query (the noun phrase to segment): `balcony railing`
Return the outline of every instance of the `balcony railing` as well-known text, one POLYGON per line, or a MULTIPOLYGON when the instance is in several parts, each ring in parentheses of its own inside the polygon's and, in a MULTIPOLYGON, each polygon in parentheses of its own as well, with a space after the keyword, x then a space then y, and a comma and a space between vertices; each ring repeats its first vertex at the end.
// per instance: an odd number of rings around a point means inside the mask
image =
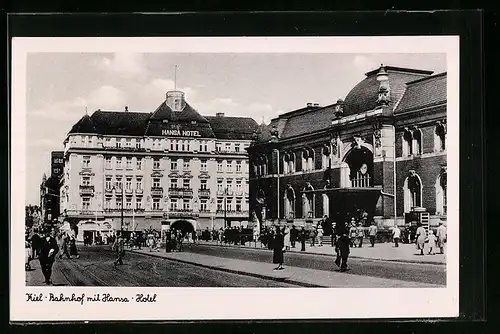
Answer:
POLYGON ((193 195, 193 190, 190 188, 169 188, 169 195, 172 196, 192 197, 193 195))
POLYGON ((371 187, 371 178, 368 174, 367 176, 360 176, 351 180, 351 183, 352 187, 371 187))
POLYGON ((163 188, 159 187, 152 187, 151 190, 151 195, 154 196, 162 196, 163 194, 163 188))
POLYGON ((125 189, 125 194, 128 195, 132 195, 133 193, 133 189, 125 189))
POLYGON ((210 189, 199 189, 198 191, 198 195, 201 197, 210 197, 210 189))
POLYGON ((135 193, 138 194, 143 194, 143 189, 135 189, 135 193))
POLYGON ((79 190, 80 188, 80 194, 85 195, 93 195, 94 191, 94 186, 88 185, 80 185, 79 190))

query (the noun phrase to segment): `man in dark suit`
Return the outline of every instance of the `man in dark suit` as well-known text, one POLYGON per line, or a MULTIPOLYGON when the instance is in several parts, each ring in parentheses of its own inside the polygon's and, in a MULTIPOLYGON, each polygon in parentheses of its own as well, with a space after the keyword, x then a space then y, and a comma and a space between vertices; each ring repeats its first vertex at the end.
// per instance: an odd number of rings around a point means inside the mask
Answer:
POLYGON ((299 237, 301 244, 301 251, 305 251, 305 247, 306 237, 307 237, 306 232, 304 226, 302 226, 299 236, 299 237))
POLYGON ((41 239, 41 243, 40 247, 39 258, 41 269, 45 279, 45 284, 50 285, 52 284, 51 278, 52 270, 52 266, 55 260, 55 257, 59 250, 55 237, 56 233, 54 229, 50 231, 46 231, 46 236, 41 239))
POLYGON ((298 231, 297 230, 295 227, 295 225, 292 225, 292 227, 290 231, 290 237, 291 247, 294 248, 295 248, 295 245, 297 238, 298 231))
POLYGON ((337 240, 336 241, 336 245, 337 257, 335 261, 336 265, 340 267, 340 272, 345 272, 347 269, 347 263, 348 257, 350 250, 349 246, 350 242, 350 239, 348 234, 349 232, 345 222, 338 222, 335 227, 335 232, 337 240))

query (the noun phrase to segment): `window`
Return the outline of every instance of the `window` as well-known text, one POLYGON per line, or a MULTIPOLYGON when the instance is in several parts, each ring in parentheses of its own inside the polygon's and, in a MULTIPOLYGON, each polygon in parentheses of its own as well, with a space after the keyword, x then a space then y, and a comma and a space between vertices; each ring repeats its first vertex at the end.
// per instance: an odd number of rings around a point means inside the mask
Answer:
POLYGON ((205 190, 207 189, 207 180, 200 180, 200 189, 205 190))
POLYGON ((223 199, 219 198, 217 200, 217 211, 221 211, 225 210, 223 208, 223 199))
POLYGON ((230 152, 231 150, 231 144, 230 143, 226 143, 225 146, 225 150, 226 152, 230 152))
POLYGON ((117 157, 116 160, 116 169, 122 169, 122 159, 121 157, 117 157))
POLYGON ((111 142, 111 138, 106 138, 105 144, 106 142, 106 147, 111 147, 112 146, 111 142))
POLYGON ((171 161, 170 168, 171 166, 171 170, 177 170, 177 161, 171 161))
POLYGON ((240 152, 240 144, 235 144, 235 152, 240 152))
POLYGON ((421 155, 422 153, 422 133, 420 129, 415 129, 413 133, 413 154, 416 155, 421 155))
POLYGON ((189 211, 190 209, 190 199, 185 199, 187 198, 183 199, 183 210, 185 211, 189 211))
POLYGON ((236 171, 237 173, 241 173, 241 161, 236 161, 236 171))
POLYGON ((170 210, 173 211, 177 211, 178 205, 178 199, 174 199, 176 198, 170 200, 170 210))
POLYGON ((132 168, 132 158, 126 158, 126 168, 129 170, 133 169, 132 168))
POLYGON ((237 212, 241 212, 242 210, 242 201, 241 199, 237 199, 236 202, 236 210, 237 212))
POLYGON ((158 198, 153 198, 152 209, 155 210, 160 210, 160 199, 158 198))
POLYGON ((403 156, 411 156, 413 153, 413 144, 412 146, 413 138, 412 133, 407 129, 405 129, 404 133, 403 131, 402 142, 402 152, 403 156))
POLYGON ((83 159, 83 168, 89 168, 90 166, 90 156, 84 156, 83 159))
POLYGON ((200 165, 200 170, 203 171, 207 171, 207 161, 205 160, 201 160, 200 165))
POLYGON ((227 172, 232 173, 232 161, 227 161, 226 164, 226 168, 227 172))
POLYGON ((190 161, 188 160, 184 160, 183 165, 183 170, 189 170, 190 168, 190 161))
POLYGON ((106 176, 105 181, 105 188, 108 189, 112 189, 112 177, 110 176, 106 176))
POLYGON ((183 188, 185 189, 189 189, 190 187, 190 179, 183 179, 183 188))
POLYGON ((404 185, 404 211, 409 212, 415 207, 421 207, 422 191, 421 182, 420 178, 414 170, 410 170, 408 176, 405 180, 404 185))
POLYGON ((207 141, 201 141, 200 146, 200 151, 202 151, 207 152, 208 150, 208 146, 207 141))
POLYGON ((172 188, 176 189, 177 187, 177 179, 171 179, 171 188, 172 188))
POLYGON ((231 210, 232 212, 232 199, 227 199, 226 202, 226 210, 230 212, 231 210))
POLYGON ((153 169, 160 169, 160 159, 158 158, 154 158, 153 161, 153 169))
POLYGON ((90 209, 90 199, 89 197, 86 197, 82 198, 82 210, 85 211, 91 210, 90 209))
POLYGON ((136 197, 136 204, 135 208, 138 209, 142 209, 142 197, 136 197))
POLYGON ((249 189, 249 182, 247 179, 245 182, 245 193, 249 194, 248 193, 249 189))
POLYGON ((108 169, 112 169, 112 162, 111 157, 106 157, 105 160, 105 168, 108 169))
POLYGON ((446 147, 446 129, 445 125, 441 122, 438 122, 435 129, 434 136, 434 152, 440 152, 445 151, 446 147))
POLYGON ((116 197, 115 204, 115 208, 117 209, 121 209, 122 202, 121 197, 117 198, 116 197))
POLYGON ((170 142, 170 150, 173 151, 174 149, 174 142, 176 141, 173 140, 171 141, 170 142))
POLYGON ((137 149, 141 148, 141 142, 138 140, 136 140, 135 146, 137 149))
POLYGON ((132 147, 131 139, 126 139, 125 143, 125 147, 130 148, 132 147))
POLYGON ((153 188, 160 188, 161 186, 161 182, 160 178, 153 178, 153 188))
POLYGON ((224 191, 223 184, 223 180, 221 179, 220 178, 217 182, 217 190, 218 192, 222 192, 224 191))
POLYGON ((120 176, 116 176, 116 180, 115 187, 118 189, 122 189, 122 177, 120 176))
POLYGON ((204 212, 208 211, 207 200, 205 199, 201 199, 200 202, 200 211, 204 212))
POLYGON ((175 151, 179 151, 179 144, 177 140, 173 141, 175 142, 175 151))
POLYGON ((221 152, 221 143, 216 143, 216 150, 217 152, 221 152))
POLYGON ((325 169, 329 168, 330 162, 330 149, 328 146, 324 146, 322 150, 322 168, 325 169))
POLYGON ((222 161, 218 161, 217 164, 217 171, 218 173, 222 173, 223 171, 223 166, 222 161))
POLYGON ((447 170, 446 166, 443 166, 437 178, 435 187, 436 189, 436 214, 440 214, 445 215, 447 214, 447 170))
POLYGON ((117 138, 116 141, 116 148, 121 148, 122 147, 121 143, 121 139, 117 138))
POLYGON ((142 168, 142 158, 137 158, 136 164, 137 166, 136 165, 137 170, 141 170, 142 168))
POLYGON ((182 151, 185 151, 185 141, 182 141, 181 148, 182 151))
POLYGON ((132 177, 126 177, 126 182, 125 189, 127 190, 131 190, 132 188, 132 177))
POLYGON ((232 191, 233 180, 231 179, 227 179, 227 185, 228 193, 231 193, 232 191))
POLYGON ((104 205, 104 209, 107 210, 111 209, 111 199, 110 197, 106 197, 105 200, 104 205))
POLYGON ((82 185, 85 186, 90 186, 90 181, 91 183, 90 179, 91 180, 89 176, 83 176, 82 179, 82 185))
POLYGON ((125 209, 127 210, 131 210, 132 208, 132 198, 128 197, 127 199, 126 197, 125 209))
POLYGON ((239 193, 241 193, 242 189, 242 184, 241 180, 237 180, 236 183, 236 191, 239 193))
POLYGON ((191 141, 187 141, 187 151, 191 151, 191 141))

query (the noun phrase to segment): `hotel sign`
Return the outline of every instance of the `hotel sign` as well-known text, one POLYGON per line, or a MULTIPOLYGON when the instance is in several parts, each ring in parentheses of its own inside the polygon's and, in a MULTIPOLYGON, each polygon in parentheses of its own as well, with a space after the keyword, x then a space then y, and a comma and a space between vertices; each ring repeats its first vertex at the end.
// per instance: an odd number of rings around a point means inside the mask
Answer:
POLYGON ((172 136, 191 137, 199 137, 201 136, 199 131, 195 130, 189 130, 169 129, 162 129, 162 130, 161 134, 164 136, 172 136))

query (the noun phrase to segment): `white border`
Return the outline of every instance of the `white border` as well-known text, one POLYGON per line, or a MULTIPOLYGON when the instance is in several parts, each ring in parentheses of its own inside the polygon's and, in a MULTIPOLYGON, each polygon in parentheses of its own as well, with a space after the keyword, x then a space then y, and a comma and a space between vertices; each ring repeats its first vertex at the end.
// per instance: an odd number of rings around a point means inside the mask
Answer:
POLYGON ((352 37, 186 38, 13 38, 12 50, 11 169, 11 215, 10 230, 11 250, 10 301, 11 321, 115 320, 275 319, 310 318, 360 318, 457 317, 459 312, 458 297, 459 247, 458 243, 459 199, 459 36, 412 36, 408 37, 352 37), (447 288, 426 289, 325 289, 303 288, 298 289, 250 288, 167 288, 25 287, 24 254, 24 225, 26 145, 26 61, 28 52, 115 52, 120 51, 138 52, 207 53, 447 53, 448 139, 448 167, 449 188, 447 288), (157 293, 158 302, 147 304, 126 303, 116 304, 84 304, 62 303, 58 304, 25 302, 25 292, 71 292, 78 294, 84 293, 88 296, 96 292, 108 292, 118 295, 133 295, 138 292, 157 293))

